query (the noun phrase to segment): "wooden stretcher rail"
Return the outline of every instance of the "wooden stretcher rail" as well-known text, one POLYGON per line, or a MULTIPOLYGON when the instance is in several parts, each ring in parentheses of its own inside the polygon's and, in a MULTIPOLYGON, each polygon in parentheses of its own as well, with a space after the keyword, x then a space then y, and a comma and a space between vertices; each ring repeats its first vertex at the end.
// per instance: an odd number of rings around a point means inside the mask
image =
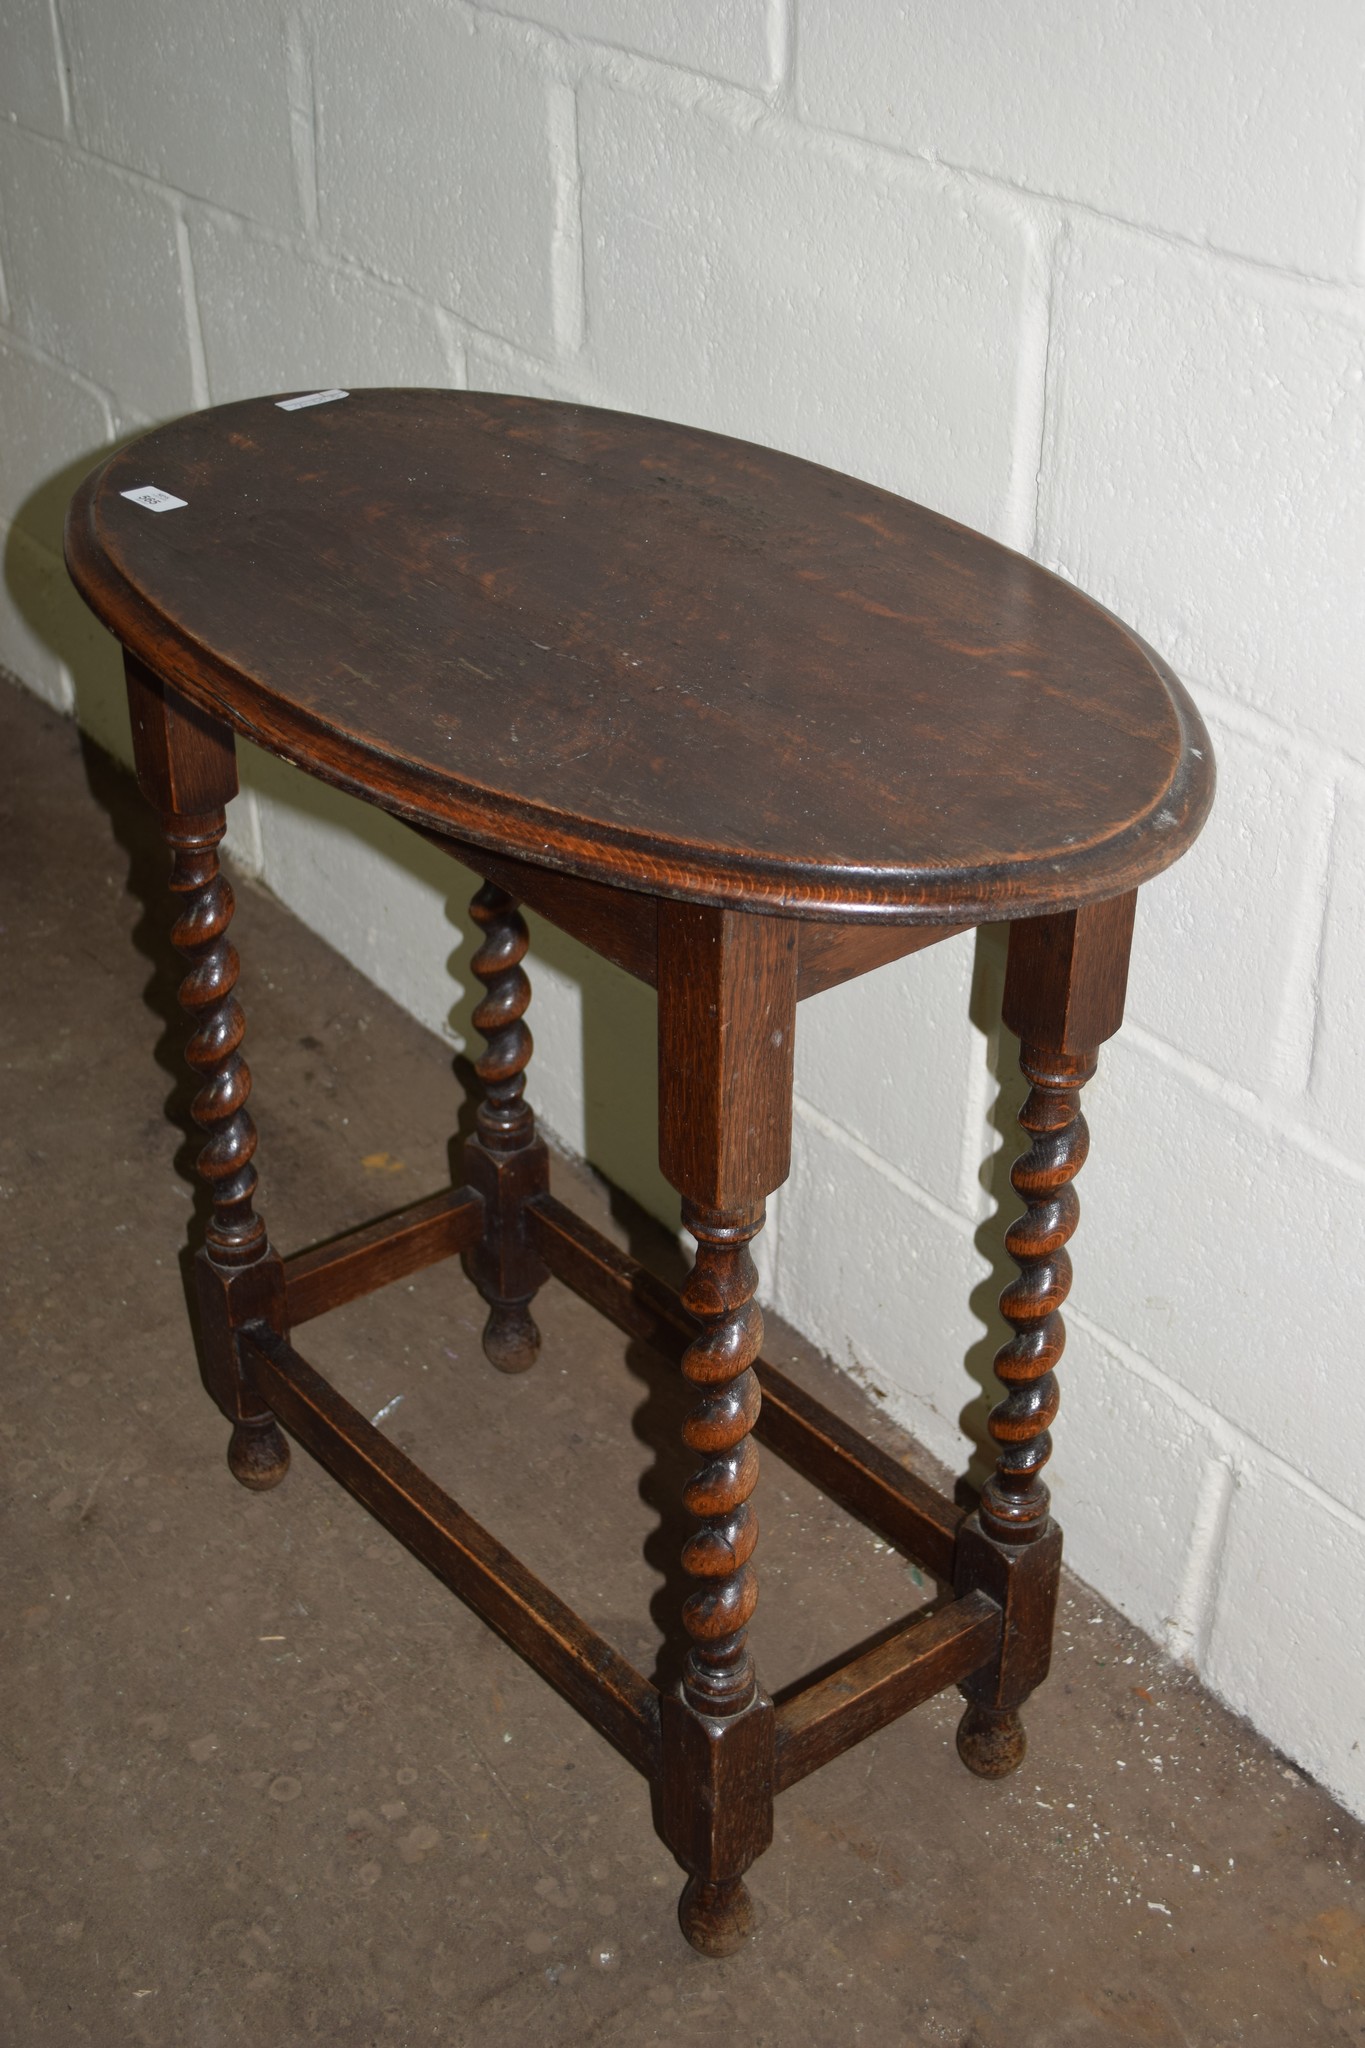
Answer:
POLYGON ((914 1618, 888 1639, 782 1700, 776 1711, 775 1789, 781 1791, 990 1660, 998 1649, 1003 1619, 1000 1607, 983 1593, 973 1592, 928 1616, 914 1618))
MULTIPOLYGON (((963 1513, 760 1357, 755 1365, 764 1399, 754 1434, 830 1497, 945 1580, 952 1580, 956 1541, 963 1513)), ((697 1330, 677 1294, 552 1196, 538 1196, 524 1211, 532 1244, 554 1274, 625 1332, 646 1342, 667 1357, 678 1358, 697 1330)))
POLYGON ((244 1360, 262 1397, 288 1432, 417 1557, 518 1652, 639 1771, 650 1778, 659 1770, 658 1696, 651 1683, 360 1414, 285 1341, 251 1329, 239 1336, 244 1360))
POLYGON ((323 1245, 296 1254, 284 1261, 290 1326, 294 1327, 461 1251, 478 1241, 483 1225, 483 1202, 475 1190, 446 1189, 397 1213, 358 1228, 323 1245))

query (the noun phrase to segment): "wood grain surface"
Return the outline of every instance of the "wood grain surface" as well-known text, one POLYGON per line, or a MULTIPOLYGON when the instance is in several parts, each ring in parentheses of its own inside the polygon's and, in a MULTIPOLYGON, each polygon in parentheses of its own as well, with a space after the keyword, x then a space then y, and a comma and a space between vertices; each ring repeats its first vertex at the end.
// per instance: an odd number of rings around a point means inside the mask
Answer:
POLYGON ((938 923, 1030 915, 1121 894, 1177 859, 1198 831, 1212 795, 1212 759, 1199 717, 1165 664, 1102 608, 1033 563, 925 509, 802 460, 701 431, 572 405, 451 391, 373 390, 289 414, 268 396, 188 416, 123 448, 85 482, 68 516, 67 560, 78 587, 127 647, 183 692, 273 750, 415 822, 532 862, 667 897, 840 919, 938 923), (187 501, 181 509, 152 513, 120 493, 150 483, 187 501))

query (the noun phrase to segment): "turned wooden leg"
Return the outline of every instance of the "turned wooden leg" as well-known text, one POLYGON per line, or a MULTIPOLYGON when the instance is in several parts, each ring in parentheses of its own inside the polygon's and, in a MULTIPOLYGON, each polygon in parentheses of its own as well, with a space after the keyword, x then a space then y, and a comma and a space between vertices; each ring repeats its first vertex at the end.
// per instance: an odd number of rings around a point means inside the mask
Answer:
POLYGON ((241 1050, 246 1021, 235 993, 240 963, 228 935, 234 908, 232 890, 219 865, 218 848, 226 828, 225 804, 238 790, 232 730, 211 719, 130 659, 126 665, 136 765, 142 791, 160 812, 162 829, 172 853, 170 888, 180 904, 171 939, 190 966, 179 989, 180 1004, 194 1024, 185 1055, 201 1084, 192 1104, 193 1117, 208 1137, 195 1163, 211 1194, 211 1214, 204 1245, 195 1258, 201 1319, 201 1366, 206 1386, 233 1425, 227 1460, 238 1481, 255 1491, 280 1483, 289 1468, 288 1444, 241 1361, 235 1333, 253 1324, 287 1336, 283 1267, 254 1208, 256 1131, 246 1107, 252 1080, 241 1050))
POLYGON ((1055 1371, 1067 1337, 1061 1311, 1072 1284, 1069 1243, 1081 1213, 1074 1181, 1088 1154, 1088 1132, 1080 1107, 1081 1088, 1097 1069, 1097 1046, 1121 1024, 1135 900, 1131 895, 1085 909, 1017 925, 1012 929, 1004 1019, 1021 1037, 1020 1064, 1031 1089, 1018 1118, 1031 1143, 1012 1168, 1011 1183, 1026 1205, 1023 1215, 1009 1227, 1004 1241, 1020 1275, 1001 1294, 1001 1312, 1014 1333, 995 1358, 995 1372, 1008 1391, 988 1419, 998 1463, 958 1541, 957 1591, 982 1590, 998 1601, 1006 1615, 997 1659, 961 1685, 968 1704, 957 1733, 958 1754, 973 1773, 990 1779, 1008 1775, 1024 1760, 1026 1741, 1019 1710, 1049 1669, 1061 1554, 1061 1535, 1049 1512, 1050 1496, 1041 1474, 1051 1454, 1050 1428, 1060 1403, 1055 1371))
POLYGON ((759 1470, 752 1432, 761 1404, 754 1364, 762 1342, 762 1315, 753 1297, 758 1280, 749 1247, 763 1223, 763 1198, 785 1179, 789 1166, 795 955, 789 932, 775 921, 700 906, 662 904, 659 923, 660 1155, 663 1171, 683 1195, 683 1220, 697 1241, 696 1260, 681 1299, 700 1325, 682 1360, 682 1374, 699 1395, 683 1426, 684 1441, 702 1460, 682 1496, 698 1525, 685 1544, 681 1561, 694 1583, 681 1615, 689 1641, 681 1684, 661 1701, 663 1750, 660 1831, 689 1874, 678 1911, 683 1932, 694 1947, 712 1957, 733 1953, 754 1925, 744 1873, 772 1839, 774 1728, 773 1705, 759 1687, 746 1635, 758 1598, 752 1557, 759 1529, 751 1501, 759 1470))
POLYGON ((701 1523, 682 1551, 685 1570, 699 1583, 683 1605, 683 1621, 691 1639, 683 1684, 684 1699, 699 1712, 725 1715, 743 1711, 753 1700, 757 1685, 746 1630, 757 1600, 757 1580, 748 1562, 757 1540, 757 1519, 749 1505, 758 1477, 758 1454, 752 1435, 762 1398, 752 1367, 762 1345, 762 1313, 753 1298, 758 1278, 748 1246, 763 1225, 764 1211, 732 1213, 702 1209, 685 1201, 682 1220, 697 1242, 696 1260, 680 1298, 702 1327, 684 1354, 681 1371, 700 1396, 683 1426, 683 1442, 704 1460, 683 1491, 684 1505, 701 1523))
POLYGON ((484 937, 470 964, 487 991, 473 1012, 473 1023, 488 1044, 475 1064, 485 1092, 476 1116, 476 1134, 464 1147, 464 1178, 484 1196, 485 1235, 466 1257, 469 1272, 489 1309, 482 1340, 486 1356, 501 1372, 518 1374, 535 1364, 541 1336, 530 1312, 530 1301, 549 1274, 527 1243, 523 1214, 526 1200, 548 1189, 548 1152, 536 1132, 534 1113, 525 1098, 524 1074, 534 1046, 524 1016, 530 997, 530 982, 521 964, 528 947, 527 928, 514 899, 500 887, 486 882, 472 899, 471 912, 484 937))
MULTIPOLYGON (((692 1833, 698 1777, 705 1779, 708 1834, 698 1862, 722 1864, 742 1858, 741 1869, 757 1854, 754 1820, 770 1840, 771 1818, 752 1814, 745 1779, 756 1767, 761 1780, 771 1764, 771 1707, 760 1695, 746 1633, 759 1593, 750 1560, 758 1538, 757 1518, 749 1503, 758 1478, 758 1453, 751 1434, 760 1406, 760 1390, 752 1366, 762 1347, 762 1314, 753 1298, 758 1277, 748 1247, 762 1225, 764 1213, 712 1211, 684 1201, 682 1220, 697 1240, 697 1257, 681 1299, 702 1326, 682 1359, 682 1374, 701 1396, 683 1424, 683 1442, 704 1460, 683 1491, 684 1504, 700 1525, 683 1548, 683 1567, 697 1583, 683 1604, 683 1622, 690 1639, 679 1701, 668 1703, 678 1760, 687 1756, 690 1765, 674 1789, 681 1822, 692 1833), (722 1735, 703 1728, 707 1722, 727 1724, 722 1735)), ((726 1955, 739 1947, 752 1928, 752 1902, 738 1873, 712 1878, 693 1872, 682 1896, 678 1916, 689 1942, 705 1954, 726 1955)))
POLYGON ((962 1543, 973 1585, 1004 1599, 1011 1629, 1033 1650, 1028 1660, 1016 1650, 1008 1684, 973 1677, 962 1687, 970 1703, 958 1730, 958 1753, 975 1774, 992 1778, 1006 1775, 1022 1762, 1027 1742, 1017 1708, 1047 1672, 1060 1559, 1060 1534, 1049 1517, 1049 1493, 1041 1475, 1051 1452, 1050 1426, 1060 1402, 1054 1371, 1066 1343, 1061 1307, 1069 1291, 1072 1271, 1066 1246, 1079 1220, 1079 1203, 1072 1181, 1087 1156, 1088 1134, 1079 1106, 1080 1086, 1095 1071, 1095 1057, 1050 1054, 1022 1045, 1021 1068, 1032 1086, 1018 1120, 1033 1141, 1011 1170, 1011 1184, 1026 1203, 1025 1213, 1007 1231, 1005 1243, 1021 1275, 1002 1292, 1000 1309, 1015 1333, 996 1355, 995 1373, 1009 1391, 991 1414, 988 1427, 998 1449, 996 1467, 962 1543))

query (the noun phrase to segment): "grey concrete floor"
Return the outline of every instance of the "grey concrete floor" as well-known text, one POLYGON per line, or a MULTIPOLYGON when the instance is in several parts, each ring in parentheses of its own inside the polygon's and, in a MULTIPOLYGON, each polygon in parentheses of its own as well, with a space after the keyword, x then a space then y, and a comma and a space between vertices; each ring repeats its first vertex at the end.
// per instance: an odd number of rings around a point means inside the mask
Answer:
MULTIPOLYGON (((1031 1754, 1015 1780, 991 1786, 964 1773, 954 1754, 955 1697, 938 1700, 783 1796, 774 1845, 752 1877, 762 1925, 747 1953, 718 1964, 692 1954, 672 1918, 681 1877, 652 1832, 644 1787, 607 1746, 300 1453, 282 1489, 254 1498, 227 1475, 224 1426, 196 1381, 181 1282, 192 1208, 163 856, 129 782, 64 723, 6 684, 0 687, 4 1005, 0 1194, 5 1221, 3 1734, 5 1758, 0 2038, 12 2048, 245 2048, 245 2044, 655 2043, 701 2026, 725 2042, 1027 2048, 1133 2043, 1209 2048, 1365 2041, 1365 1832, 1084 1587, 1067 1586, 1053 1677, 1031 1706, 1031 1754)), ((525 1379, 503 1380, 481 1360, 478 1306, 459 1271, 444 1267, 308 1327, 302 1349, 370 1414, 401 1397, 384 1426, 643 1668, 654 1669, 672 1593, 678 1403, 672 1374, 552 1283, 542 1294, 543 1360, 525 1379)), ((442 1185, 461 1095, 447 1051, 259 890, 241 886, 238 917, 266 1213, 286 1250, 442 1185)), ((766 1457, 757 1651, 771 1688, 928 1598, 922 1574, 766 1457)), ((913 1462, 916 1452, 791 1331, 772 1324, 767 1352, 913 1462)), ((603 1190, 558 1161, 559 1192, 606 1218, 603 1190)))

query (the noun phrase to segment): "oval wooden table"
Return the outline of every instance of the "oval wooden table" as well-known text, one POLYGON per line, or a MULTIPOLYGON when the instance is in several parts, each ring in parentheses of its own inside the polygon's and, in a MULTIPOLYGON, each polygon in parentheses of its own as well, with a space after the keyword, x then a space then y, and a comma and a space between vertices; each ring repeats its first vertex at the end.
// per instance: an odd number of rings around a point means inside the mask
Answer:
POLYGON ((1078 1096, 1121 1017, 1137 887, 1187 849, 1206 817, 1215 778, 1207 736, 1181 684, 1136 636, 1074 588, 981 536, 866 484, 733 439, 582 407, 464 393, 378 390, 290 405, 269 397, 198 413, 126 446, 85 482, 68 515, 67 561, 78 588, 124 645, 138 775, 170 841, 202 1154, 214 1208, 199 1269, 204 1382, 232 1424, 231 1470, 261 1489, 285 1476, 287 1430, 576 1706, 657 1789, 660 1832, 689 1874, 679 1915, 696 1948, 728 1954, 751 1925, 743 1874, 771 1839, 773 1795, 945 1686, 966 1695, 958 1749, 974 1772, 1003 1776, 1024 1754, 1019 1709, 1048 1667, 1061 1544, 1044 1483, 1085 1133, 1078 1096), (764 1362, 750 1243, 788 1170, 794 1033, 800 1000, 977 923, 1011 920, 1004 1018, 1022 1040, 1027 1147, 1012 1176, 1025 1208, 1006 1240, 1021 1275, 1004 1293, 996 1472, 965 1517, 764 1362), (281 1258, 258 1215, 230 890, 218 867, 237 733, 410 822, 477 871, 482 1102, 459 1186, 318 1248, 281 1258), (485 1351, 506 1372, 534 1363, 533 1294, 552 1272, 625 1330, 676 1357, 698 1396, 683 1432, 692 1452, 685 1679, 663 1695, 324 1383, 291 1344, 308 1318, 456 1252, 488 1305, 485 1351), (553 1199, 523 1080, 531 1049, 522 902, 659 990, 660 1158, 698 1249, 681 1296, 660 1285, 553 1199), (760 1689, 745 1634, 756 1603, 755 1436, 948 1585, 952 1599, 774 1704, 760 1689))

